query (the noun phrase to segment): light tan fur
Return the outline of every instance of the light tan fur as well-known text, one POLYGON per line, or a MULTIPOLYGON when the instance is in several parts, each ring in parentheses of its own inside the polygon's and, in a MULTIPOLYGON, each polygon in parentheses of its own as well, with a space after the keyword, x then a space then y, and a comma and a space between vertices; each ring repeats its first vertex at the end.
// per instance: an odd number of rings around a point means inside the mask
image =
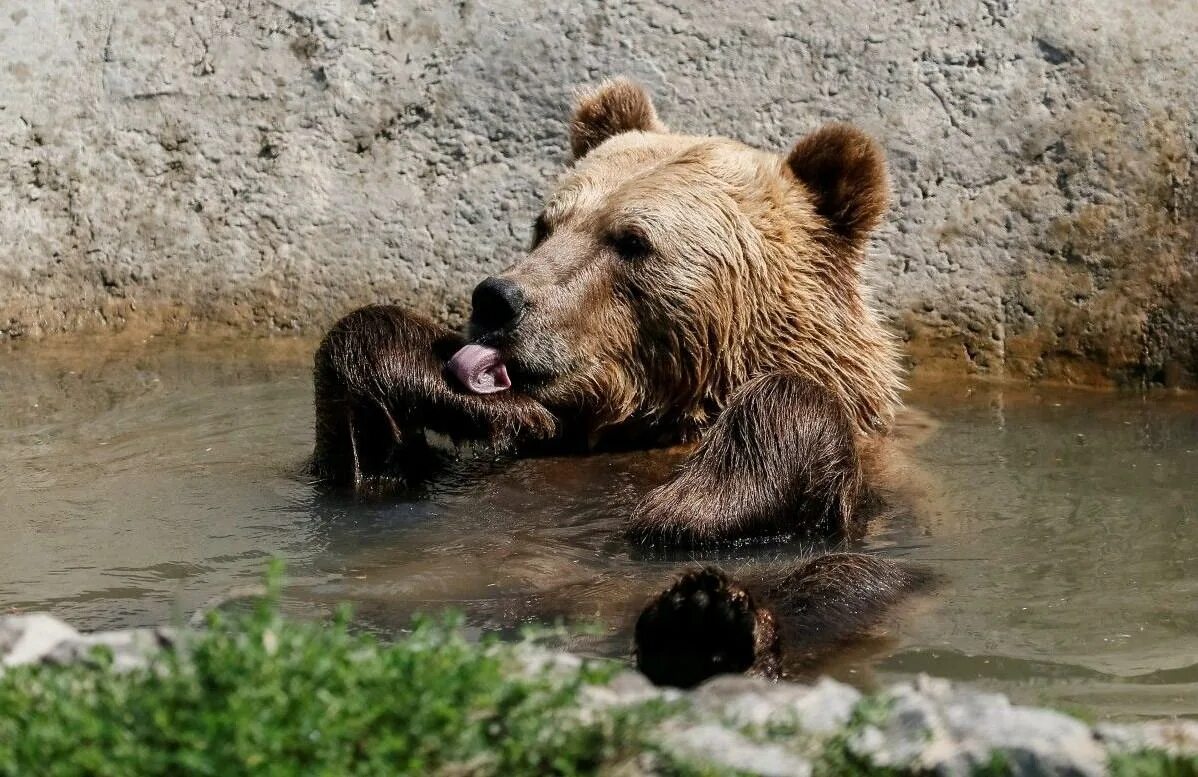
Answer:
POLYGON ((896 344, 868 304, 859 270, 870 231, 885 208, 887 183, 878 148, 856 129, 832 126, 802 139, 787 156, 752 148, 734 140, 674 134, 661 124, 645 93, 625 80, 605 84, 582 98, 572 123, 572 145, 581 158, 561 177, 543 209, 533 252, 503 273, 523 287, 530 305, 511 348, 514 359, 555 378, 529 392, 550 406, 590 406, 597 431, 618 425, 675 426, 685 440, 712 422, 736 389, 757 376, 780 370, 797 374, 827 388, 840 400, 861 435, 878 435, 891 426, 901 386, 896 344), (646 255, 628 259, 613 246, 630 233, 651 247, 646 255))

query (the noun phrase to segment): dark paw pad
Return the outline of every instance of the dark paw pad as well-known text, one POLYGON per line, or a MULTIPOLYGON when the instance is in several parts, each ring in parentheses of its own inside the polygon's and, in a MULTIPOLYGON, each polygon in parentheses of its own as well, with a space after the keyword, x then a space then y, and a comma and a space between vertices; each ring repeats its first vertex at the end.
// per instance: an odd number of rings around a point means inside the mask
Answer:
POLYGON ((691 687, 710 677, 720 674, 745 672, 753 666, 755 659, 756 608, 749 594, 717 570, 710 568, 687 573, 649 604, 639 617, 635 631, 637 668, 656 684, 680 687, 691 687))

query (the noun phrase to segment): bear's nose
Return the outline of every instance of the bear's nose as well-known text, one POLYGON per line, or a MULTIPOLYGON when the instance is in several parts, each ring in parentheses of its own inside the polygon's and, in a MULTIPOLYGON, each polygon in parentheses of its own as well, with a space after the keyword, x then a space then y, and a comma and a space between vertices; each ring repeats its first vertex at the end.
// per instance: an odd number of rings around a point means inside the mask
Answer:
POLYGON ((472 300, 474 323, 481 328, 488 330, 499 329, 511 323, 519 317, 526 307, 525 295, 519 284, 509 279, 493 276, 481 282, 473 291, 472 300))

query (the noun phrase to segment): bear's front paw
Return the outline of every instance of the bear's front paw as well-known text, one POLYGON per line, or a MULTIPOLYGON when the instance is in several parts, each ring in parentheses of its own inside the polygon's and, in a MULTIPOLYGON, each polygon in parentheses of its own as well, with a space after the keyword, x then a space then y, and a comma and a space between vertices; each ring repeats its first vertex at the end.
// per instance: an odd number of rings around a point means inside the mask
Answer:
POLYGON ((672 586, 654 599, 639 616, 635 629, 636 665, 654 684, 688 688, 718 674, 741 673, 761 667, 760 674, 775 674, 777 645, 772 616, 756 606, 750 594, 717 569, 707 568, 686 573, 672 586))

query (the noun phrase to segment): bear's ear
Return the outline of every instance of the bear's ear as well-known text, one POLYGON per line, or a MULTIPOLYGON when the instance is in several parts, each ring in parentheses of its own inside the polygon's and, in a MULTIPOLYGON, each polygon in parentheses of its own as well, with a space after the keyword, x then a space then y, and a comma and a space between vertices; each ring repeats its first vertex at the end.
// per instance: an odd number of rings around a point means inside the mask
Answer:
POLYGON ((809 192, 817 213, 825 219, 833 232, 854 247, 860 247, 886 211, 889 199, 889 185, 883 152, 875 142, 860 130, 847 124, 831 124, 799 140, 787 159, 788 167, 809 192))
POLYGON ((612 136, 633 130, 661 132, 668 131, 658 118, 650 97, 640 86, 625 78, 618 78, 604 82, 594 89, 579 93, 570 125, 570 141, 574 158, 578 159, 612 136))

